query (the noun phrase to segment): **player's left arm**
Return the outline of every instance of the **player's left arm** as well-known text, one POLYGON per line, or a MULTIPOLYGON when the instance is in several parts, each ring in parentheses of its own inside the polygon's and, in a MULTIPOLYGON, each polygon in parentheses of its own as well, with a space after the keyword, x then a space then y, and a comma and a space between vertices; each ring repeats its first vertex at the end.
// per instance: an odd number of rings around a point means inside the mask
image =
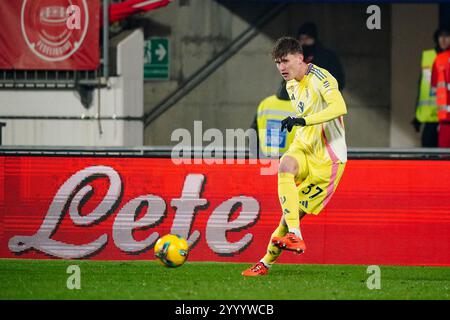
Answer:
POLYGON ((329 75, 322 80, 316 79, 317 83, 317 87, 319 88, 319 93, 326 103, 327 107, 319 112, 303 117, 293 117, 291 116, 286 118, 282 121, 281 130, 287 129, 290 132, 294 126, 306 126, 319 124, 333 120, 347 113, 346 105, 341 93, 338 88, 338 84, 335 78, 329 75))
POLYGON ((305 125, 314 125, 319 124, 330 121, 339 117, 343 115, 347 114, 347 110, 346 105, 341 93, 338 88, 337 80, 331 76, 328 76, 318 84, 320 94, 326 103, 328 107, 318 112, 304 117, 305 125))

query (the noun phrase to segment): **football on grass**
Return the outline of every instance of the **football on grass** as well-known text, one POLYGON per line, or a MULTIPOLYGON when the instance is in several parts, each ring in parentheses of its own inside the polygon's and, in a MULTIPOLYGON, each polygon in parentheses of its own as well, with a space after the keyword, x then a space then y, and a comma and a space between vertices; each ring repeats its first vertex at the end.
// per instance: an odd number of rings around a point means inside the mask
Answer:
POLYGON ((187 258, 188 254, 188 246, 187 241, 183 238, 177 235, 168 234, 157 240, 154 249, 155 255, 161 264, 168 267, 178 267, 184 264, 187 258))

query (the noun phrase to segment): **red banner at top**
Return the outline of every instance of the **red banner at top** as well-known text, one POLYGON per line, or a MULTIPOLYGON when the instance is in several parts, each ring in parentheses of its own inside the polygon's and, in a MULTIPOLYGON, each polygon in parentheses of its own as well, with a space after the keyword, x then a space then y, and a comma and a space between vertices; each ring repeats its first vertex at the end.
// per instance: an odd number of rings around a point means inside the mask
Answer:
POLYGON ((156 9, 162 7, 167 6, 171 0, 129 0, 124 2, 116 3, 112 3, 109 7, 109 15, 110 15, 109 19, 110 23, 126 18, 131 15, 156 9))
POLYGON ((99 17, 100 9, 98 0, 12 0, 0 2, 0 21, 2 21, 2 31, 0 35, 0 69, 28 69, 65 70, 95 70, 99 64, 99 17))

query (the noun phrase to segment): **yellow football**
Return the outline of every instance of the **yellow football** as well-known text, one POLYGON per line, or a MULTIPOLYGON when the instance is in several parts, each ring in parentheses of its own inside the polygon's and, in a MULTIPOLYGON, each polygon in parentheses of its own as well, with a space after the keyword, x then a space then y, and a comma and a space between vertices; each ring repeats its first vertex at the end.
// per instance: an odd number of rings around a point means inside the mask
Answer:
POLYGON ((154 247, 154 252, 156 257, 161 264, 168 267, 178 267, 184 264, 187 259, 189 247, 187 241, 183 238, 177 235, 172 234, 168 234, 158 239, 154 247))

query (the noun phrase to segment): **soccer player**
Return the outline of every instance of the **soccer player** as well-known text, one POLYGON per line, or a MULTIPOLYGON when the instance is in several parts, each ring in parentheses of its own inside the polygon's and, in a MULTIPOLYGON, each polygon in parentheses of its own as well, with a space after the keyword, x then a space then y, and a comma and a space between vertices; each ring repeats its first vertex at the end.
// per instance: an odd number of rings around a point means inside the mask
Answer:
POLYGON ((306 214, 318 215, 328 203, 336 189, 342 176, 347 158, 347 153, 343 117, 347 112, 345 103, 339 90, 336 79, 326 70, 318 67, 311 63, 305 63, 301 45, 297 39, 289 37, 281 37, 276 43, 272 51, 272 56, 281 75, 287 81, 286 87, 297 117, 287 117, 281 122, 281 131, 286 129, 290 132, 294 126, 299 126, 294 140, 285 154, 281 157, 278 173, 278 194, 282 212, 280 223, 273 233, 265 255, 258 263, 241 273, 245 276, 255 276, 266 275, 269 269, 279 256, 282 250, 287 250, 302 254, 307 249, 300 230, 300 221, 306 214))

